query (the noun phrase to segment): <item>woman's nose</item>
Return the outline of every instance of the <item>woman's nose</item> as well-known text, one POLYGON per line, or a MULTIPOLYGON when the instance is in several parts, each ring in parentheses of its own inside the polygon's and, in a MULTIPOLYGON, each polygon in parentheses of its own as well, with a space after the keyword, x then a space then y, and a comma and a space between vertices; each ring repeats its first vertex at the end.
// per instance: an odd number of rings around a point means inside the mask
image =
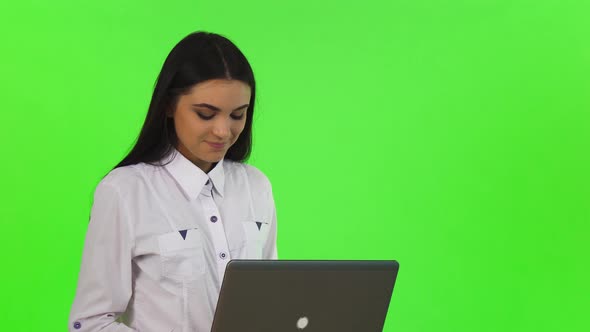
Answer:
POLYGON ((214 125, 213 129, 213 133, 214 135, 223 139, 227 139, 230 135, 231 131, 230 130, 230 125, 229 120, 225 119, 219 119, 214 125))

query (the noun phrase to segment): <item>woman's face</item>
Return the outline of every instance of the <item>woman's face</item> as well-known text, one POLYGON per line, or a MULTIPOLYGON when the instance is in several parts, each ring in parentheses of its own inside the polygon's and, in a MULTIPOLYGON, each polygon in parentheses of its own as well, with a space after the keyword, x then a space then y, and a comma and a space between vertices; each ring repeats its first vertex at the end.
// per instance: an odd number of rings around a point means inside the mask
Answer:
POLYGON ((188 94, 181 95, 172 115, 178 139, 178 151, 184 156, 205 172, 207 172, 212 168, 212 164, 223 159, 227 151, 236 141, 243 130, 245 125, 251 90, 248 84, 235 80, 215 79, 199 83, 192 87, 188 94))

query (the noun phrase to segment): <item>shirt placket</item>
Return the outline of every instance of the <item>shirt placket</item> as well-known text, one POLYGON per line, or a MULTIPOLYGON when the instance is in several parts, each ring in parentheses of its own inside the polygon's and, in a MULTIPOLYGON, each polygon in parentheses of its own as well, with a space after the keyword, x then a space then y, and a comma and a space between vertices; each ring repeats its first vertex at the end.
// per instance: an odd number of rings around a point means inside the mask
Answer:
POLYGON ((212 194, 212 185, 211 180, 208 180, 201 192, 199 196, 206 217, 209 231, 212 237, 212 240, 216 256, 217 267, 219 279, 219 286, 220 288, 224 275, 226 266, 230 259, 230 255, 222 219, 218 208, 214 201, 212 194))

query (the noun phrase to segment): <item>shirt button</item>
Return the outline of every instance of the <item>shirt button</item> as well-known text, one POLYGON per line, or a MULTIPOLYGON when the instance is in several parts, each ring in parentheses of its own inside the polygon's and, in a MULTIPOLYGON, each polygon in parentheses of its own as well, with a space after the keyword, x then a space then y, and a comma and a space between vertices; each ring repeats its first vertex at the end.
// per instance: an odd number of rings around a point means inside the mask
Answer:
POLYGON ((81 323, 79 322, 75 322, 73 325, 74 328, 76 329, 80 329, 81 327, 81 323))
POLYGON ((210 221, 214 223, 217 222, 218 218, 215 216, 211 216, 210 221))
POLYGON ((227 253, 221 252, 219 255, 221 259, 225 259, 227 255, 225 254, 227 253))

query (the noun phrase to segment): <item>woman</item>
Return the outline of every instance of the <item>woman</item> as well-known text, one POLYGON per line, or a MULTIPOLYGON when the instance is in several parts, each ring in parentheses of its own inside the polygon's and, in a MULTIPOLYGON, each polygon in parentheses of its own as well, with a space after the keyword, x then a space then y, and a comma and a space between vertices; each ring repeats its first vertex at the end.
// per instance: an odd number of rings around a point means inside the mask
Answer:
POLYGON ((197 332, 210 330, 225 267, 230 259, 276 259, 276 217, 270 183, 266 177, 254 167, 243 164, 251 152, 252 130, 255 96, 255 81, 251 67, 239 49, 226 38, 212 33, 198 32, 188 36, 178 43, 167 57, 157 81, 144 125, 133 149, 97 186, 85 243, 77 290, 70 316, 69 331, 86 331, 197 332))

